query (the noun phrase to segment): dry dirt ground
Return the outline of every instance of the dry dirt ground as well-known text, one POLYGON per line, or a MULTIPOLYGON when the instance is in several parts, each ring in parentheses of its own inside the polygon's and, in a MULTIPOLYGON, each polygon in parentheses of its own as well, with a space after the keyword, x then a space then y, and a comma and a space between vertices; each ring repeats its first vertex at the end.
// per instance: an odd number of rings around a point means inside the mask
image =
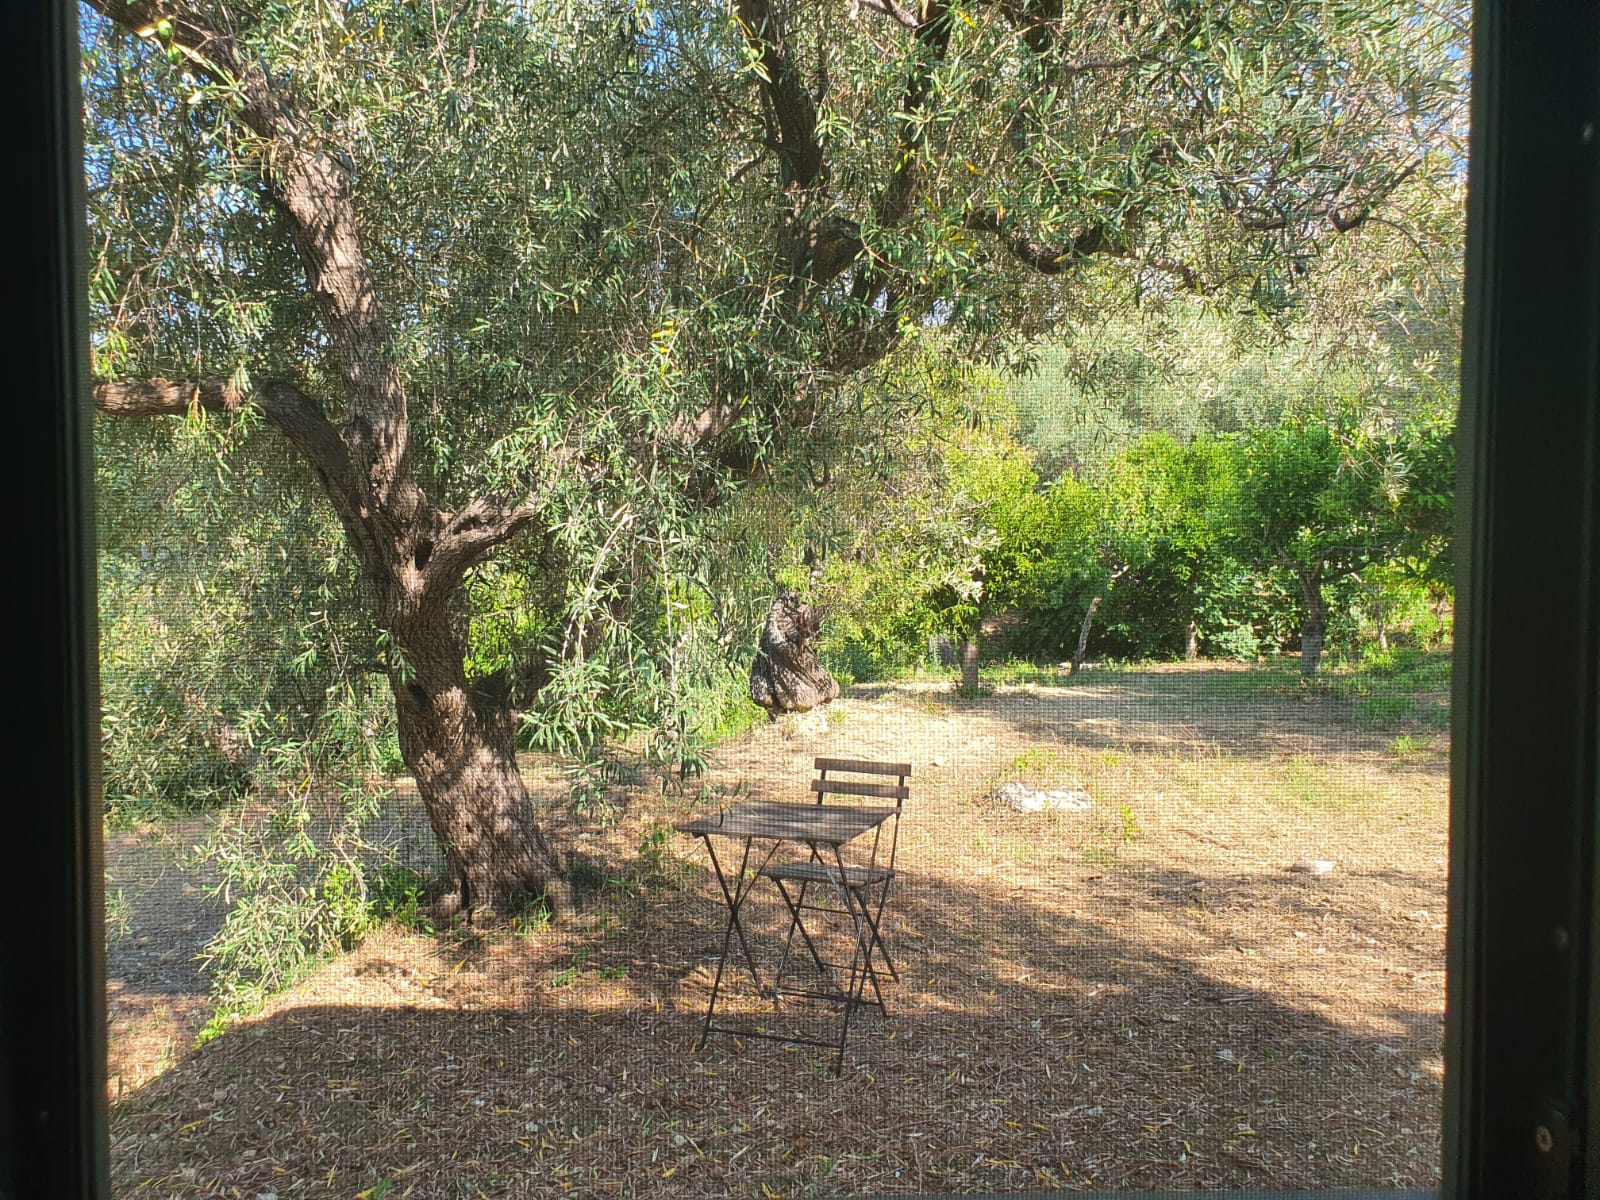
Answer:
MULTIPOLYGON (((826 715, 765 725, 722 747, 704 786, 668 794, 642 779, 607 828, 561 823, 560 835, 605 878, 572 921, 430 935, 389 927, 202 1049, 189 1049, 203 1011, 184 950, 216 917, 179 871, 164 896, 149 891, 148 838, 109 847, 110 882, 131 895, 124 947, 111 947, 113 1180, 119 1196, 336 1197, 799 1197, 1101 1189, 1428 1187, 1438 1183, 1448 753, 1441 734, 1358 728, 1346 703, 1211 667, 1081 674, 1070 686, 1003 686, 995 696, 963 700, 944 683, 857 686, 826 715), (903 977, 885 990, 888 1012, 856 1015, 840 1079, 826 1051, 721 1036, 694 1053, 721 936, 721 902, 700 842, 670 833, 670 824, 740 797, 801 799, 815 754, 911 760, 915 771, 885 935, 903 977), (1006 780, 1089 792, 1088 811, 1022 814, 993 800, 1006 780), (1291 869, 1308 858, 1335 864, 1325 875, 1291 869)), ((814 1031, 837 1017, 762 1000, 736 975, 731 1010, 764 1029, 814 1031)), ((752 932, 776 932, 775 902, 758 891, 752 932)), ((550 779, 544 795, 557 822, 560 786, 550 779)))

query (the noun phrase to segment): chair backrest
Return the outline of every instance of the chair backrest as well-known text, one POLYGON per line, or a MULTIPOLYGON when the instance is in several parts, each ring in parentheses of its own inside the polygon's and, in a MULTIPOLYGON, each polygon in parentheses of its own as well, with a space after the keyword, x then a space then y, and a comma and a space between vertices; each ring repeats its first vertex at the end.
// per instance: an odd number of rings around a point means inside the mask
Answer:
POLYGON ((909 796, 908 781, 912 772, 911 764, 819 757, 813 760, 817 774, 810 786, 818 804, 834 798, 881 805, 890 799, 898 810, 909 796), (873 777, 865 780, 849 777, 862 775, 873 777), (885 777, 893 777, 894 783, 887 782, 885 777))
MULTIPOLYGON (((887 808, 886 801, 892 801, 896 816, 887 823, 891 826, 888 853, 888 868, 893 871, 898 848, 898 817, 910 792, 908 781, 912 772, 911 764, 817 757, 813 760, 816 774, 810 785, 818 804, 839 801, 887 808)), ((872 860, 877 863, 882 829, 881 824, 874 834, 871 851, 872 860)))

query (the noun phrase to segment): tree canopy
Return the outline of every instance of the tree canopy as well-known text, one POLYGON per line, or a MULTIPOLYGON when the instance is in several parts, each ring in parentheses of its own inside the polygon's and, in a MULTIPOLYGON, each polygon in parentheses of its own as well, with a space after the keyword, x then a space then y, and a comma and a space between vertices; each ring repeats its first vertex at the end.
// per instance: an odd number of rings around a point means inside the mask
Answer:
POLYGON ((459 904, 490 908, 521 889, 559 889, 560 860, 528 813, 507 707, 473 688, 470 601, 497 567, 518 575, 523 648, 557 743, 595 730, 596 698, 643 688, 642 709, 663 716, 683 705, 677 657, 693 606, 680 581, 703 580, 716 508, 755 478, 817 480, 843 455, 895 451, 865 372, 935 331, 968 358, 1000 362, 1039 334, 1124 304, 1198 295, 1221 308, 1279 312, 1327 244, 1385 221, 1406 226, 1408 189, 1457 169, 1449 141, 1462 122, 1462 28, 1427 4, 1280 0, 1259 4, 958 0, 635 5, 394 0, 247 4, 89 0, 84 75, 96 401, 107 415, 209 418, 223 443, 251 438, 263 420, 294 449, 338 520, 398 712, 399 747, 425 798, 459 904))

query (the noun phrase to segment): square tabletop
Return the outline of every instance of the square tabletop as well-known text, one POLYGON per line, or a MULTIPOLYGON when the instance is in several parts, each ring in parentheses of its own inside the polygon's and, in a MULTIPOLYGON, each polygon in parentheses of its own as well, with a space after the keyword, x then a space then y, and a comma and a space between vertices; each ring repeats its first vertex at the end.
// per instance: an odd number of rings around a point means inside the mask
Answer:
POLYGON ((838 846, 881 824, 899 811, 892 807, 881 807, 769 802, 745 802, 723 811, 675 825, 677 831, 699 836, 716 835, 753 839, 785 840, 838 846))

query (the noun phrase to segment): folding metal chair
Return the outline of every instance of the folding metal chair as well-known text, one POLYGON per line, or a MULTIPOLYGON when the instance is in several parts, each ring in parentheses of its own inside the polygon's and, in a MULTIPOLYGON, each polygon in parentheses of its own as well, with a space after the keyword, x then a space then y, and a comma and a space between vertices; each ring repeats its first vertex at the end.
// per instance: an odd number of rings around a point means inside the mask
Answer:
MULTIPOLYGON (((899 817, 909 793, 910 764, 819 757, 814 760, 816 776, 809 785, 817 804, 847 804, 887 807, 883 801, 892 801, 893 814, 874 830, 871 846, 860 866, 827 861, 814 845, 808 859, 767 865, 760 873, 775 882, 789 910, 791 922, 774 983, 775 994, 785 994, 782 984, 798 935, 821 977, 827 979, 833 971, 845 969, 854 980, 858 969, 864 972, 880 1011, 886 1012, 873 961, 876 954, 893 980, 899 975, 882 937, 881 922, 890 887, 895 878, 899 817), (833 913, 849 917, 855 930, 855 949, 850 965, 825 961, 805 921, 806 913, 833 913), (890 826, 886 859, 881 844, 884 825, 890 826)), ((788 995, 835 1000, 861 996, 859 986, 824 991, 791 990, 788 995)))

